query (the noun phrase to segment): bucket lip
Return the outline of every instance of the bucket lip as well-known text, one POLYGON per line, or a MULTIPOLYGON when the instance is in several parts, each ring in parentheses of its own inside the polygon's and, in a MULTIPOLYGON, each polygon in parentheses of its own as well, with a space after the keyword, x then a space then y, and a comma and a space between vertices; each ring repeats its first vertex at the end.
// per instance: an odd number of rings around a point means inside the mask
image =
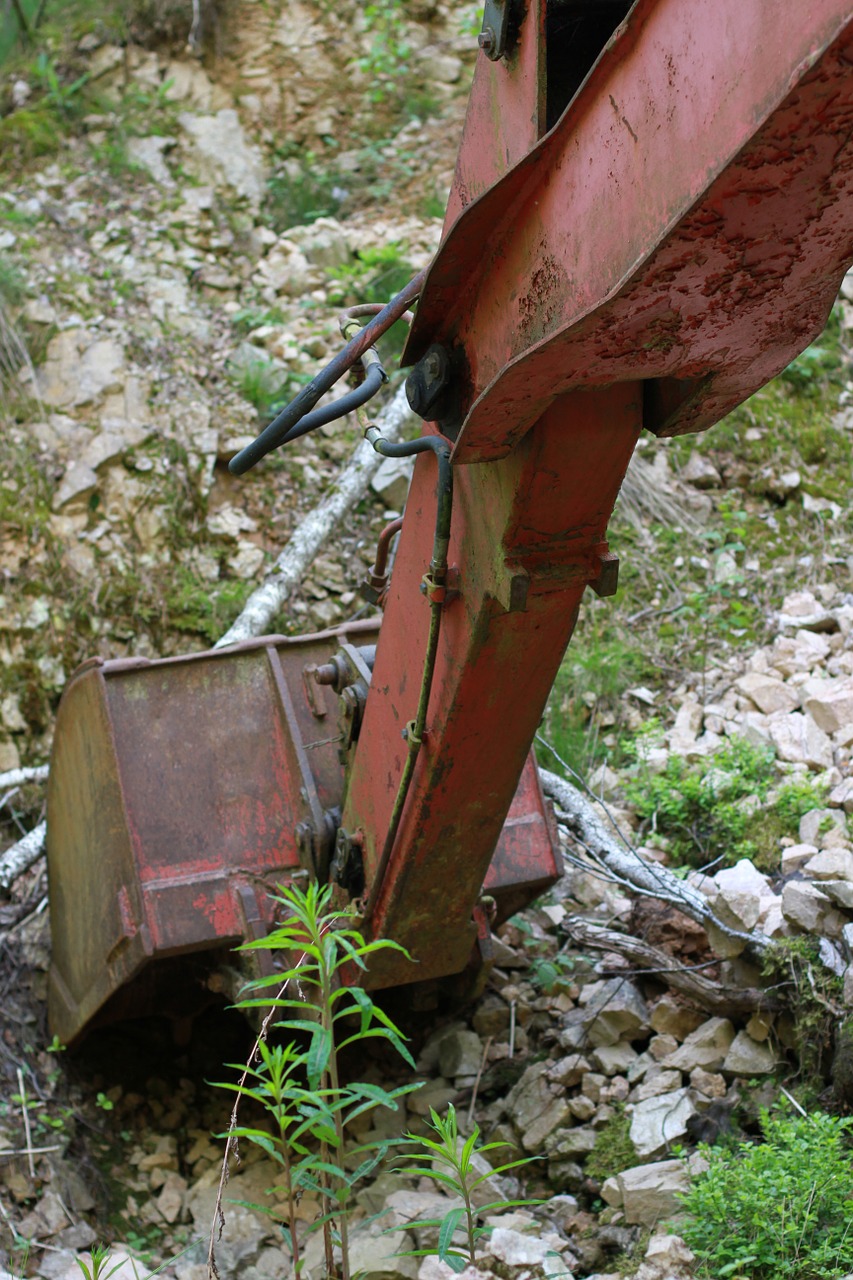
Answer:
POLYGON ((343 639, 349 636, 375 636, 379 633, 381 617, 359 619, 317 632, 297 635, 270 634, 241 641, 227 647, 213 648, 190 654, 173 655, 160 658, 132 657, 105 659, 100 656, 93 656, 85 660, 73 671, 66 684, 65 691, 78 680, 96 671, 105 677, 138 670, 205 661, 261 650, 271 647, 297 646, 308 641, 319 641, 338 638, 343 639))

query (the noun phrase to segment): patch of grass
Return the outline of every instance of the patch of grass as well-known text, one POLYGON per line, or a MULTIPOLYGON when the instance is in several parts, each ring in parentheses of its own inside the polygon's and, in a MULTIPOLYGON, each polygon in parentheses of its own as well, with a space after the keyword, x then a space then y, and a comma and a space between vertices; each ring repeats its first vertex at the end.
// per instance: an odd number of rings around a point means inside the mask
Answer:
MULTIPOLYGON (((354 262, 333 269, 334 281, 330 290, 330 300, 337 306, 347 306, 359 303, 375 303, 384 304, 405 287, 415 274, 415 270, 405 256, 401 245, 394 242, 375 248, 366 248, 358 252, 354 262)), ((408 330, 404 321, 400 320, 382 335, 377 344, 377 349, 384 365, 391 371, 399 362, 408 330)))
POLYGON ((233 314, 231 321, 238 333, 245 335, 258 328, 267 325, 276 325, 285 323, 286 319, 285 313, 279 308, 244 307, 233 314))
POLYGON ((849 1272, 853 1263, 853 1202, 848 1195, 853 1173, 849 1139, 853 1120, 822 1114, 772 1117, 765 1112, 762 1117, 763 1143, 741 1143, 737 1154, 715 1148, 702 1148, 709 1166, 681 1199, 689 1218, 678 1229, 699 1260, 699 1275, 706 1280, 835 1280, 849 1272))
POLYGON ((264 210, 271 227, 279 233, 295 226, 309 224, 321 217, 334 216, 339 212, 347 194, 340 182, 330 170, 334 164, 330 157, 320 157, 311 150, 302 153, 300 159, 285 156, 268 182, 264 210))
POLYGON ((257 358, 242 360, 232 365, 228 369, 231 380, 242 396, 257 409, 261 418, 272 419, 293 396, 304 380, 303 376, 294 374, 277 363, 272 361, 259 350, 257 358))
MULTIPOLYGON (((606 757, 618 765, 622 760, 621 748, 609 745, 625 731, 625 690, 654 674, 643 651, 625 640, 609 615, 593 606, 576 635, 558 672, 543 721, 542 735, 555 751, 583 777, 606 757)), ((551 768, 550 753, 537 747, 542 763, 551 768)))
POLYGON ((179 632, 200 637, 212 645, 225 633, 239 614, 255 583, 239 579, 226 580, 216 584, 203 581, 183 567, 178 572, 165 600, 169 626, 179 632))
POLYGON ((744 833, 747 840, 755 846, 751 858, 762 871, 774 871, 778 869, 780 840, 785 836, 796 836, 801 818, 813 809, 822 807, 826 800, 827 787, 816 782, 798 779, 781 786, 771 794, 771 802, 748 819, 744 833))

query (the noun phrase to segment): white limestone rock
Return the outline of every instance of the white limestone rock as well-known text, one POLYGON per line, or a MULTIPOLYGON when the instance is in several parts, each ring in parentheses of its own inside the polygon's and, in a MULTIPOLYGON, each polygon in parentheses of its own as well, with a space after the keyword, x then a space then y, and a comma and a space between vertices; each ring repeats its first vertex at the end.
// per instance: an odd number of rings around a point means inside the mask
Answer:
POLYGON ((782 712, 787 714, 799 708, 799 699, 796 693, 781 680, 754 672, 748 672, 735 681, 736 688, 754 703, 760 712, 766 715, 782 712))
POLYGON ((760 1042, 752 1038, 744 1029, 737 1033, 723 1064, 723 1071, 730 1074, 748 1077, 772 1073, 776 1066, 776 1056, 770 1044, 765 1040, 760 1042))
POLYGON ((784 713, 780 712, 769 717, 769 730, 771 739, 781 759, 792 763, 802 763, 814 770, 823 770, 833 766, 832 740, 814 722, 811 718, 799 712, 784 713))
POLYGON ((833 881, 840 880, 847 881, 853 884, 853 854, 848 849, 840 848, 823 849, 807 861, 804 867, 804 873, 813 880, 822 881, 833 881))
POLYGON ((686 1087, 636 1104, 632 1113, 629 1137, 639 1157, 649 1159, 665 1152, 687 1133, 687 1123, 697 1112, 694 1095, 691 1089, 686 1087))
POLYGON ((735 1029, 729 1019, 715 1017, 705 1021, 685 1039, 684 1043, 662 1059, 662 1065, 668 1068, 689 1072, 698 1067, 711 1072, 716 1071, 722 1066, 735 1035, 735 1029))
POLYGON ((602 1198, 611 1206, 623 1208, 627 1224, 650 1227, 673 1216, 679 1209, 678 1195, 689 1190, 690 1177, 686 1164, 681 1160, 667 1160, 659 1162, 644 1164, 622 1172, 607 1180, 602 1187, 602 1198))

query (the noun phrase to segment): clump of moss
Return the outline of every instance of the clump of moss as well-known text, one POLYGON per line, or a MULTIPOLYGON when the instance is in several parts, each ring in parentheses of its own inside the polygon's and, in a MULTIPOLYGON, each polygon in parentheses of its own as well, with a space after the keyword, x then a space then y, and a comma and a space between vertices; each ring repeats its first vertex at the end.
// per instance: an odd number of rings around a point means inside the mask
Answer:
POLYGON ((606 1122, 598 1132, 594 1148, 587 1158, 585 1165, 585 1171, 588 1176, 600 1182, 640 1163, 635 1149, 630 1139, 630 1118, 625 1112, 623 1107, 619 1106, 611 1119, 606 1122))

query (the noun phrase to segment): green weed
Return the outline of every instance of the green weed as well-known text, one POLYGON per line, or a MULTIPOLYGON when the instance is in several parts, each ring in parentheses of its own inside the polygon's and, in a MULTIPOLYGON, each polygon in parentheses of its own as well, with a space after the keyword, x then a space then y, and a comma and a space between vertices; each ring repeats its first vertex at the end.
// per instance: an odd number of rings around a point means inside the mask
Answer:
POLYGON ((637 748, 638 764, 635 776, 626 786, 626 796, 640 818, 651 825, 655 831, 669 839, 673 857, 677 862, 697 867, 719 862, 729 865, 744 857, 753 858, 759 850, 752 833, 752 813, 746 801, 750 796, 765 802, 776 775, 773 749, 755 747, 740 738, 731 740, 702 765, 690 765, 679 756, 670 755, 663 773, 654 774, 643 764, 642 741, 637 748))
MULTIPOLYGON (((623 695, 629 687, 647 677, 650 670, 648 660, 642 651, 608 626, 608 622, 593 612, 579 630, 557 674, 543 722, 542 735, 558 757, 566 761, 583 777, 601 760, 608 758, 618 764, 621 760, 621 750, 605 743, 608 729, 615 739, 624 731, 625 701, 623 695)), ((551 763, 538 745, 537 753, 546 765, 551 763)))
POLYGON ((235 386, 246 400, 253 404, 262 418, 271 419, 291 398, 304 380, 300 375, 295 375, 259 352, 258 356, 228 367, 229 376, 235 386))
POLYGON ((367 3, 363 9, 369 40, 369 49, 356 63, 370 80, 367 98, 374 104, 386 102, 405 103, 408 87, 409 62, 412 50, 404 35, 406 12, 404 0, 383 0, 383 3, 367 3))
POLYGON ((809 936, 775 940, 762 956, 762 976, 766 984, 779 992, 791 1013, 799 1068, 800 1087, 806 1097, 817 1097, 822 1091, 828 1073, 835 1042, 842 984, 840 979, 827 968, 820 958, 818 939, 809 936))
POLYGON ((285 886, 277 899, 288 917, 264 939, 244 945, 244 952, 269 951, 284 959, 283 970, 252 982, 239 1008, 264 1011, 268 1017, 240 1083, 221 1086, 253 1099, 265 1109, 272 1128, 232 1125, 226 1156, 234 1140, 244 1138, 258 1146, 279 1164, 283 1182, 273 1190, 287 1205, 287 1224, 283 1229, 298 1276, 302 1265, 301 1243, 296 1230, 298 1197, 307 1190, 320 1198, 324 1212, 307 1230, 323 1229, 328 1274, 334 1273, 334 1244, 340 1243, 342 1280, 349 1280, 348 1217, 354 1187, 377 1167, 396 1141, 390 1138, 348 1143, 349 1130, 355 1121, 379 1108, 397 1109, 398 1099, 419 1086, 410 1084, 387 1090, 367 1082, 343 1083, 338 1066, 342 1051, 378 1039, 386 1041, 413 1068, 413 1061, 396 1026, 360 986, 344 984, 344 972, 365 971, 368 956, 385 949, 404 950, 389 940, 366 942, 352 924, 351 910, 333 910, 333 887, 310 884, 304 889, 285 886), (267 1025, 285 1038, 272 1046, 266 1039, 267 1025))
POLYGON ((678 1229, 698 1259, 702 1280, 835 1280, 849 1272, 853 1263, 853 1202, 849 1194, 853 1170, 848 1139, 853 1120, 822 1114, 772 1117, 765 1112, 761 1119, 764 1142, 740 1144, 737 1154, 715 1148, 701 1149, 710 1166, 681 1199, 688 1218, 678 1229))
POLYGON ((268 182, 264 210, 271 227, 279 233, 295 226, 309 224, 321 217, 335 216, 341 208, 347 194, 330 169, 330 158, 317 156, 313 151, 302 153, 301 159, 285 158, 268 182))
POLYGON ((482 1225, 480 1219, 489 1213, 497 1213, 508 1208, 539 1203, 533 1199, 501 1200, 485 1205, 474 1205, 473 1193, 491 1177, 509 1172, 529 1163, 534 1157, 522 1157, 483 1172, 475 1157, 507 1147, 503 1142, 480 1144, 478 1125, 474 1125, 471 1134, 463 1141, 459 1134, 455 1109, 451 1103, 446 1117, 442 1118, 430 1107, 430 1126, 438 1140, 409 1133, 405 1136, 416 1150, 402 1153, 400 1158, 414 1163, 405 1167, 406 1176, 419 1176, 435 1183, 438 1188, 460 1199, 442 1218, 412 1222, 413 1227, 438 1227, 438 1247, 406 1251, 402 1256, 419 1257, 435 1255, 457 1273, 475 1264, 477 1243, 494 1228, 482 1225), (453 1243, 459 1233, 464 1239, 464 1252, 453 1243))

